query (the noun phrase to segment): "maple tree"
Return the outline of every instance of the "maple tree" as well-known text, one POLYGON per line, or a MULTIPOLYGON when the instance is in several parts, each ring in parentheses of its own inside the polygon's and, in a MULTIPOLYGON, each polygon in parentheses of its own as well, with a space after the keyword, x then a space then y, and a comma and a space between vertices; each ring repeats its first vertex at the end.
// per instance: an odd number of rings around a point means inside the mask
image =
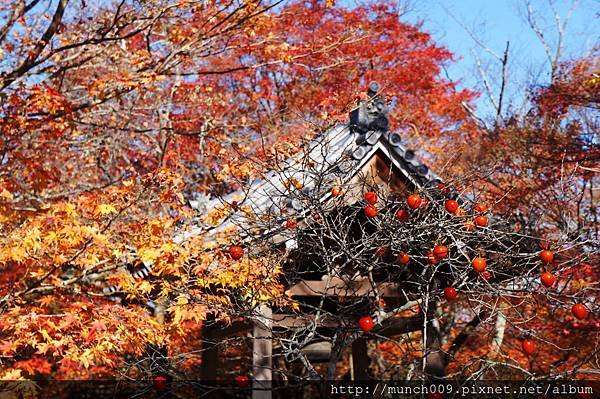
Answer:
MULTIPOLYGON (((463 107, 476 95, 441 76, 442 68, 453 56, 417 26, 401 22, 393 1, 385 1, 349 8, 324 1, 267 2, 263 1, 121 1, 99 6, 62 0, 45 9, 40 2, 4 2, 0 8, 8 17, 0 28, 0 129, 2 161, 0 165, 0 210, 2 242, 0 249, 0 352, 4 358, 0 373, 3 379, 49 376, 60 380, 125 375, 136 379, 158 372, 148 353, 151 346, 168 348, 168 355, 184 376, 196 377, 202 343, 200 331, 207 318, 226 322, 243 317, 259 304, 268 303, 298 311, 298 306, 284 293, 285 259, 267 242, 240 243, 239 230, 231 228, 211 236, 233 211, 241 210, 254 219, 256 230, 272 228, 279 220, 264 220, 238 201, 196 213, 185 202, 202 193, 217 196, 242 188, 286 157, 299 153, 308 135, 344 120, 369 81, 378 80, 393 106, 389 118, 394 130, 429 152, 433 166, 444 166, 458 142, 481 149, 478 156, 445 171, 453 182, 433 190, 441 209, 416 193, 399 199, 371 188, 351 215, 379 228, 362 240, 360 257, 377 255, 384 266, 396 262, 408 269, 423 266, 427 277, 456 261, 471 268, 469 260, 478 259, 478 273, 487 267, 476 252, 465 261, 450 236, 463 237, 476 251, 484 247, 497 257, 480 276, 475 274, 466 286, 452 285, 443 308, 444 339, 454 338, 441 367, 451 373, 502 371, 507 375, 529 369, 547 374, 555 363, 561 373, 595 367, 593 340, 585 340, 584 333, 598 333, 591 316, 574 328, 569 317, 571 301, 597 296, 597 259, 589 249, 598 238, 594 191, 594 120, 576 113, 597 107, 597 57, 565 63, 550 86, 539 89, 536 106, 525 120, 509 121, 492 132, 484 132, 463 107), (516 293, 509 287, 495 287, 507 278, 497 242, 518 248, 519 237, 550 239, 556 260, 545 265, 561 285, 533 295, 529 275, 539 281, 538 252, 506 254, 517 276, 526 278, 516 293), (450 187, 466 195, 472 186, 493 211, 517 223, 522 231, 495 235, 495 222, 486 208, 464 209, 446 196, 450 187), (396 248, 397 233, 435 224, 442 226, 409 247, 396 248), (536 336, 535 364, 521 353, 521 341, 536 336), (470 321, 451 311, 466 305, 479 309, 470 321), (205 231, 177 241, 194 223, 209 226, 205 231), (480 180, 459 177, 466 170, 482 171, 480 180), (111 284, 120 288, 118 298, 102 291, 111 284), (484 334, 466 335, 464 327, 479 328, 484 334), (500 159, 496 175, 483 173, 500 159), (135 276, 150 264, 149 279, 135 276), (565 188, 564 175, 574 183, 565 188), (517 365, 497 359, 516 359, 517 365)), ((382 349, 374 373, 391 375, 384 365, 408 365, 425 357, 418 330, 401 341, 386 337, 375 344, 382 349)), ((312 228, 340 232, 354 225, 344 213, 328 216, 325 208, 316 211, 312 228)), ((398 311, 422 323, 424 315, 438 311, 423 304, 398 311)), ((323 259, 357 250, 346 245, 321 247, 323 259)), ((418 282, 420 293, 441 297, 446 287, 418 282)), ((348 305, 338 316, 356 327, 357 306, 348 305)), ((285 218, 282 224, 311 243, 296 220, 285 218)), ((339 185, 326 188, 341 201, 352 188, 339 185)), ((377 334, 371 316, 361 314, 364 332, 377 334)), ((597 317, 597 302, 590 301, 589 313, 597 317)), ((360 303, 361 311, 370 312, 373 306, 360 303)))

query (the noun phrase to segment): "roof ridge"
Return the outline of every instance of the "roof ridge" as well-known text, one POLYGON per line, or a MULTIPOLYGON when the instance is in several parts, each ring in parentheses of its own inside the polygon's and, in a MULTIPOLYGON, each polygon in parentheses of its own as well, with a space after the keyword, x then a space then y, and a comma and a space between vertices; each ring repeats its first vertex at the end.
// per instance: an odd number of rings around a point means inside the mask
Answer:
MULTIPOLYGON (((335 181, 345 180, 349 176, 379 150, 417 187, 433 186, 443 181, 424 163, 419 161, 414 151, 403 146, 400 133, 389 131, 388 107, 385 100, 379 92, 379 85, 371 82, 368 92, 368 99, 361 101, 356 108, 351 111, 348 123, 334 125, 311 140, 299 156, 282 161, 282 166, 279 170, 273 169, 264 173, 262 179, 254 179, 246 189, 235 191, 224 196, 211 199, 205 206, 207 212, 226 203, 230 205, 236 200, 237 206, 248 205, 255 215, 286 212, 288 216, 292 214, 303 216, 311 205, 305 204, 301 195, 311 194, 315 188, 331 185, 335 181), (299 196, 293 189, 303 191, 299 196), (307 166, 307 157, 313 166, 307 166)), ((235 224, 243 224, 247 217, 236 211, 219 226, 204 226, 204 231, 219 232, 235 224)), ((319 197, 320 201, 328 200, 327 192, 323 192, 319 197)), ((198 224, 193 230, 200 233, 203 229, 198 224)))

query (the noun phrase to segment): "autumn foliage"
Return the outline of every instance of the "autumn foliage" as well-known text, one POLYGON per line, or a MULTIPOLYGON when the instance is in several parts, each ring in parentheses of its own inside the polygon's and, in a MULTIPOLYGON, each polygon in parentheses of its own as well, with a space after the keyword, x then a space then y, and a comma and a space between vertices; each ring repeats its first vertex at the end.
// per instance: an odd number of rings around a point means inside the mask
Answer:
MULTIPOLYGON (((438 216, 469 237, 494 233, 493 214, 509 221, 514 234, 530 237, 546 240, 556 259, 521 270, 522 275, 537 279, 545 271, 554 273, 561 287, 538 289, 527 298, 488 289, 503 273, 495 263, 490 283, 479 281, 472 291, 448 291, 440 306, 447 337, 456 338, 470 321, 458 309, 499 300, 504 319, 521 321, 508 325, 501 344, 503 360, 514 360, 520 368, 543 374, 577 368, 597 369, 597 357, 598 311, 598 231, 596 202, 598 149, 597 120, 587 116, 598 107, 598 57, 566 62, 557 81, 538 90, 527 118, 507 120, 492 131, 482 129, 463 107, 477 96, 444 77, 442 70, 454 57, 418 26, 402 22, 394 1, 379 1, 351 7, 315 0, 278 3, 266 1, 126 1, 97 5, 62 0, 23 8, 21 2, 3 2, 0 11, 10 16, 0 24, 0 272, 0 377, 4 379, 33 378, 76 379, 123 376, 142 379, 156 371, 143 362, 150 344, 167 348, 182 376, 195 378, 200 357, 202 324, 208 319, 227 323, 244 318, 257 304, 268 303, 298 312, 283 284, 284 259, 266 243, 241 242, 237 228, 218 229, 234 210, 271 225, 243 205, 243 198, 199 211, 190 208, 188 201, 215 198, 244 188, 288 157, 297 156, 308 139, 336 123, 344 122, 371 80, 377 80, 391 107, 390 126, 409 142, 419 146, 431 166, 440 170, 455 194, 482 200, 491 207, 480 212, 463 209, 441 189, 438 216), (576 322, 569 309, 586 293, 589 316, 576 322), (521 340, 538 334, 537 351, 531 358, 521 352, 521 340), (147 277, 135 276, 151 264, 147 277), (117 286, 118 296, 105 290, 117 286)), ((496 310, 482 316, 481 332, 470 336, 448 365, 448 372, 476 372, 501 355, 493 343, 496 310)), ((397 200, 404 212, 386 206, 385 195, 368 191, 359 213, 376 222, 386 215, 409 231, 423 201, 418 192, 397 200)), ((380 340, 382 364, 409 364, 421 356, 418 332, 399 344, 380 340)), ((435 264, 457 256, 455 245, 433 239, 430 246, 435 264)), ((404 247, 392 254, 402 266, 427 258, 404 247)), ((348 186, 326 187, 335 199, 345 197, 348 186)), ((295 233, 299 222, 284 215, 281 224, 295 233)), ((360 319, 361 331, 371 332, 374 320, 360 319)), ((471 264, 479 274, 485 269, 485 260, 471 264)), ((501 376, 512 377, 516 371, 507 368, 501 376)), ((435 287, 440 299, 446 287, 435 287)), ((530 252, 526 263, 537 257, 530 252)))

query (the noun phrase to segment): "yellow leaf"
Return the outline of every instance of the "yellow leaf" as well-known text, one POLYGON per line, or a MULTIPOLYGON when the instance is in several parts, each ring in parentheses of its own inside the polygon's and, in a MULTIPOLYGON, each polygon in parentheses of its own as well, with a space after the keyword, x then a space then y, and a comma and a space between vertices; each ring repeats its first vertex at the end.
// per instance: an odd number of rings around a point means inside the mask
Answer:
POLYGON ((79 259, 76 263, 79 265, 84 266, 92 266, 97 265, 100 261, 100 260, 97 255, 93 254, 89 254, 89 255, 79 259))
POLYGON ((95 213, 103 216, 108 215, 112 213, 117 213, 116 209, 113 205, 109 204, 99 204, 96 208, 95 213))
POLYGON ((137 288, 138 288, 141 293, 145 294, 150 292, 154 288, 153 284, 152 284, 146 280, 144 280, 140 282, 137 288))
POLYGON ((0 376, 0 380, 19 380, 24 378, 21 375, 22 371, 19 369, 14 369, 6 372, 0 376))
POLYGON ((64 209, 65 213, 70 216, 74 214, 75 209, 76 209, 74 205, 70 203, 68 203, 64 205, 64 209))
MULTIPOLYGON (((13 199, 13 195, 9 191, 4 188, 2 188, 2 189, 0 192, 0 198, 5 200, 10 201, 13 199)), ((1 48, 0 50, 0 58, 1 56, 1 48)))
POLYGON ((59 265, 65 263, 67 259, 64 255, 60 254, 54 254, 52 258, 52 262, 57 265, 59 265))
POLYGON ((156 249, 148 248, 141 248, 138 252, 138 256, 141 261, 145 263, 149 262, 152 263, 159 257, 161 253, 160 250, 156 249))
POLYGON ((79 355, 79 360, 83 367, 87 369, 90 365, 92 360, 93 360, 93 356, 90 350, 91 349, 85 349, 84 352, 79 355))
POLYGON ((173 311, 173 323, 176 325, 181 323, 181 321, 186 319, 187 313, 185 310, 180 307, 176 307, 173 311))
POLYGON ((41 243, 41 235, 40 231, 37 227, 33 227, 29 232, 23 241, 23 245, 24 245, 27 251, 35 252, 42 248, 41 243))
POLYGON ((52 342, 52 338, 45 329, 42 329, 39 331, 43 337, 46 341, 47 342, 52 342))
POLYGON ((176 301, 177 305, 185 305, 189 303, 188 298, 184 295, 179 295, 176 301))
POLYGON ((115 249, 113 245, 114 250, 113 248, 112 253, 113 257, 118 258, 124 255, 123 248, 121 247, 116 247, 115 249))
POLYGON ((44 241, 46 241, 48 243, 53 242, 57 240, 57 233, 53 231, 50 232, 44 236, 44 241))
POLYGON ((48 343, 44 343, 40 342, 36 344, 35 347, 37 349, 37 353, 42 354, 42 355, 47 353, 51 348, 51 345, 48 343))
POLYGON ((9 259, 14 261, 16 262, 20 262, 24 260, 26 256, 26 252, 24 248, 20 246, 16 246, 8 249, 8 253, 9 259))

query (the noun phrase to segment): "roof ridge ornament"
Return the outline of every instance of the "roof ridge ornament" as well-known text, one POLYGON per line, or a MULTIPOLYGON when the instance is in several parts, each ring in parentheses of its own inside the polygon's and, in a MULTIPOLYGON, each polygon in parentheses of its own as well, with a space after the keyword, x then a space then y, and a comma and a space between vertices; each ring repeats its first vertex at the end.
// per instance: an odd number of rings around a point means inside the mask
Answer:
POLYGON ((389 130, 389 121, 388 117, 389 109, 385 98, 380 93, 381 88, 377 82, 370 82, 367 93, 369 99, 361 100, 356 108, 350 112, 350 127, 352 131, 364 134, 371 131, 386 132, 389 130))

